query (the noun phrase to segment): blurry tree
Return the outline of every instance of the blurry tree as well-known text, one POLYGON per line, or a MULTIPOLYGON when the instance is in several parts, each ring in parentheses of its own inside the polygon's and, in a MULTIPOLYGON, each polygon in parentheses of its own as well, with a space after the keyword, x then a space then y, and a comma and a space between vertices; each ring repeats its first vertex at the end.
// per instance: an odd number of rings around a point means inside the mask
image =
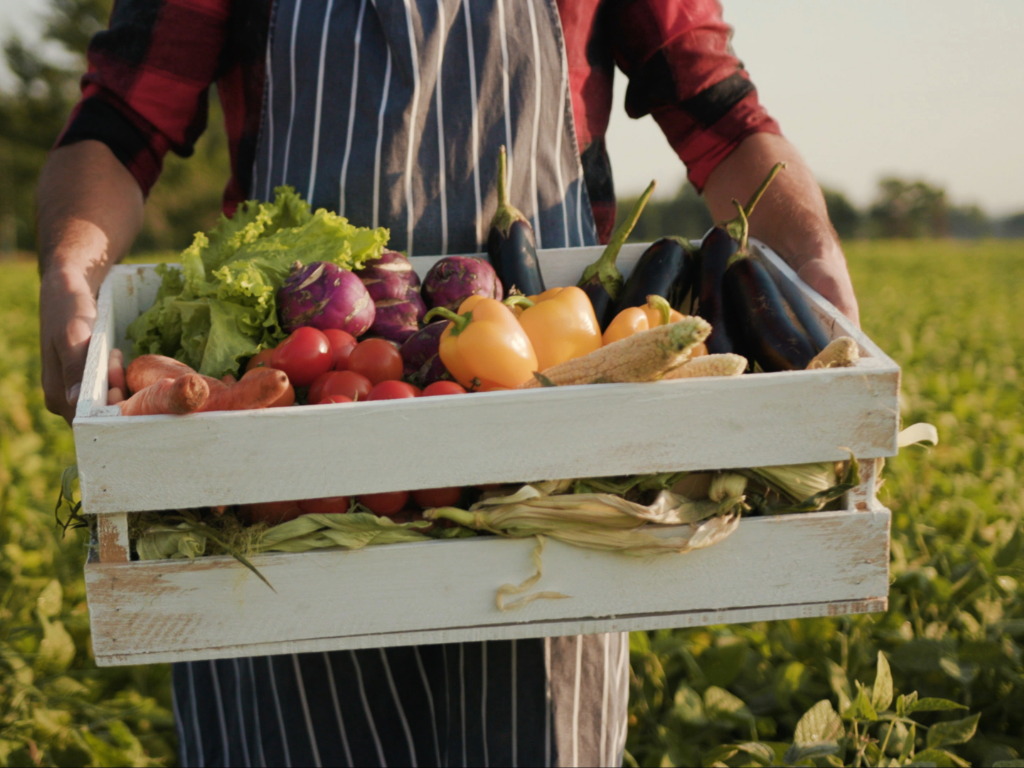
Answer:
POLYGON ((994 227, 994 234, 999 237, 1008 238, 1024 238, 1024 212, 1019 213, 1007 216, 999 220, 994 227))
POLYGON ((843 239, 850 239, 860 235, 863 217, 861 213, 848 199, 845 195, 837 190, 823 186, 822 191, 825 201, 829 217, 839 236, 843 239))
POLYGON ((871 206, 868 212, 869 231, 872 236, 890 238, 942 237, 949 233, 949 207, 945 190, 931 185, 921 180, 910 181, 888 176, 880 181, 878 198, 871 206))
MULTIPOLYGON (((57 62, 13 35, 3 42, 6 63, 16 79, 13 87, 0 92, 0 211, 0 249, 35 248, 34 213, 34 189, 45 159, 79 96, 78 82, 85 69, 85 52, 92 34, 106 26, 113 0, 50 0, 41 35, 43 42, 57 45, 63 54, 57 62)), ((210 112, 210 126, 196 148, 195 157, 187 163, 173 154, 166 157, 164 175, 151 192, 143 231, 135 249, 180 248, 190 243, 192 232, 209 227, 219 212, 221 193, 229 172, 227 146, 219 104, 213 103, 210 112)))
POLYGON ((976 205, 951 207, 948 212, 948 234, 954 238, 965 239, 978 239, 990 236, 993 230, 992 223, 986 213, 976 205))

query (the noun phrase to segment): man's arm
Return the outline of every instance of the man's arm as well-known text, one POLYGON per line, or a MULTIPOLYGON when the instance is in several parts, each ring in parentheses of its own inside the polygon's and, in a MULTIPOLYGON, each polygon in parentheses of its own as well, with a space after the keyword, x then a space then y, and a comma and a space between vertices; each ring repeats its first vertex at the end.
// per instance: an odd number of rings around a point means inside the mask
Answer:
POLYGON ((135 178, 103 143, 87 140, 57 149, 52 152, 42 172, 38 190, 38 217, 40 285, 40 331, 42 362, 42 380, 47 408, 71 422, 74 416, 89 342, 97 312, 96 295, 111 266, 126 254, 143 223, 143 194, 135 178))
POLYGON ((852 320, 859 324, 858 305, 838 238, 829 220, 823 196, 812 173, 795 148, 782 136, 758 132, 748 137, 711 172, 704 188, 704 195, 715 221, 722 222, 735 217, 736 211, 730 200, 734 198, 744 204, 776 162, 785 161, 788 167, 775 179, 751 217, 751 234, 767 243, 795 269, 800 277, 852 320))

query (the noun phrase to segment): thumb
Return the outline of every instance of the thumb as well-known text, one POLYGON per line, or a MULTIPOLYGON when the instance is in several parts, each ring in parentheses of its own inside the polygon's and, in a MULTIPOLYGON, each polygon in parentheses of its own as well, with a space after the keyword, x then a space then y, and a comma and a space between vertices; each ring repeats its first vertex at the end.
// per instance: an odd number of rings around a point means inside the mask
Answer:
POLYGON ((69 409, 73 413, 81 393, 81 387, 93 325, 93 318, 79 314, 70 320, 66 328, 65 343, 58 353, 60 360, 66 399, 69 409))

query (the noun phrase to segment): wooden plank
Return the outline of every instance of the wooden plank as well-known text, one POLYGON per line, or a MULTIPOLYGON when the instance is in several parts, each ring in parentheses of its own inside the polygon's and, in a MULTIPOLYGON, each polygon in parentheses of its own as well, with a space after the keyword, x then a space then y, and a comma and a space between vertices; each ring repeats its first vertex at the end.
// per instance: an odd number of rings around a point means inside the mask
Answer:
MULTIPOLYGON (((676 613, 637 614, 612 618, 527 623, 500 626, 501 639, 518 639, 553 636, 679 628, 779 620, 827 617, 887 611, 888 599, 883 596, 859 600, 730 608, 716 611, 695 611, 676 613)), ((185 651, 120 653, 94 656, 98 667, 177 662, 252 656, 448 643, 473 642, 495 639, 493 626, 475 627, 355 636, 331 637, 275 643, 256 643, 232 646, 213 646, 185 651)))
POLYGON ((78 466, 85 510, 91 513, 129 509, 135 511, 344 495, 407 489, 667 471, 779 465, 846 458, 845 447, 864 460, 896 453, 897 373, 865 376, 855 369, 834 370, 636 384, 598 385, 473 394, 461 397, 316 406, 172 417, 95 417, 77 424, 78 466))
POLYGON ((890 511, 882 509, 862 513, 847 511, 746 519, 731 537, 703 551, 643 558, 588 550, 550 541, 544 555, 544 575, 536 588, 571 595, 565 600, 539 600, 519 610, 501 612, 494 606, 495 590, 504 583, 519 583, 532 573, 530 555, 535 541, 487 537, 374 547, 355 552, 339 551, 263 555, 253 561, 274 586, 276 593, 228 557, 85 566, 95 655, 101 657, 188 653, 213 648, 236 648, 238 655, 280 644, 333 639, 356 637, 369 648, 395 633, 477 629, 491 639, 507 637, 506 628, 541 622, 580 626, 593 619, 621 619, 634 616, 646 621, 655 615, 704 614, 766 606, 844 603, 887 595, 890 511))
POLYGON ((97 520, 97 532, 99 559, 100 563, 128 563, 130 559, 130 547, 127 514, 123 512, 100 514, 97 520))
POLYGON ((114 346, 114 332, 112 319, 113 289, 112 281, 108 280, 101 286, 97 300, 97 317, 93 327, 92 339, 88 348, 80 395, 76 408, 74 424, 80 423, 82 419, 89 417, 96 407, 106 406, 108 385, 108 361, 110 352, 114 346))

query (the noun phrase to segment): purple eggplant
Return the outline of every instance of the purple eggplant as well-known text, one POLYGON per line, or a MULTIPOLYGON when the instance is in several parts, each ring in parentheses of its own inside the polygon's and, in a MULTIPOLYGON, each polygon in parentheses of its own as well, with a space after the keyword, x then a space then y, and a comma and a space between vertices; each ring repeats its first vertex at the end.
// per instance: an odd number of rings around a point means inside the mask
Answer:
POLYGON ((529 220, 508 201, 506 170, 506 150, 503 145, 500 150, 497 186, 498 206, 490 226, 487 245, 490 262, 499 278, 506 285, 524 295, 538 295, 546 291, 536 251, 535 234, 529 220))
POLYGON ((431 308, 444 307, 456 312, 463 301, 470 296, 479 295, 499 300, 503 298, 502 284, 493 268, 489 263, 473 257, 463 256, 448 256, 436 262, 424 279, 421 291, 425 300, 431 308))
POLYGON ((434 382, 451 378, 438 353, 441 334, 449 324, 447 320, 441 320, 429 324, 409 337, 403 344, 400 351, 404 362, 404 379, 418 387, 423 388, 434 382))
POLYGON ((330 262, 314 262, 304 266, 299 262, 295 262, 290 273, 277 295, 278 313, 282 328, 289 333, 302 326, 309 326, 323 330, 338 329, 357 337, 366 332, 374 322, 376 313, 374 303, 362 282, 355 274, 330 262))
POLYGON ((376 318, 370 329, 372 334, 401 344, 419 329, 419 323, 427 312, 426 307, 419 293, 415 288, 409 287, 406 291, 405 297, 401 299, 384 299, 376 302, 376 318))
POLYGON ((356 273, 363 282, 374 302, 390 299, 404 299, 408 288, 419 289, 420 281, 409 260, 403 254, 385 249, 379 258, 367 261, 365 268, 356 273))

